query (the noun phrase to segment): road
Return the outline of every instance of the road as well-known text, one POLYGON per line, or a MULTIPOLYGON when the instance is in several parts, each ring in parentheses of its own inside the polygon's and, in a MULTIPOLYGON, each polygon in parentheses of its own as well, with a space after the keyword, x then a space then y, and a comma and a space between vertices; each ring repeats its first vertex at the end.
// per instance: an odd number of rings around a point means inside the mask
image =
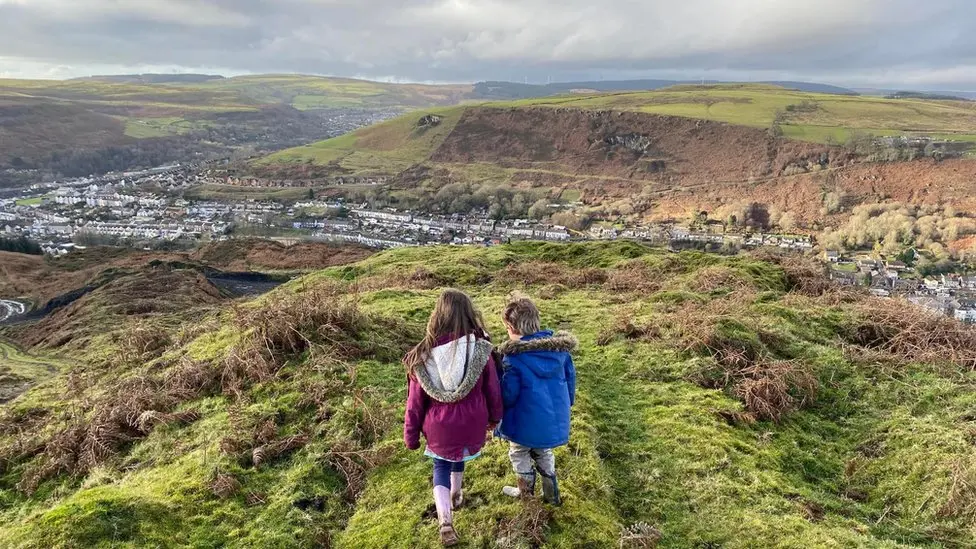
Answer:
POLYGON ((9 318, 21 315, 26 312, 26 304, 17 301, 0 299, 0 322, 2 322, 9 318))

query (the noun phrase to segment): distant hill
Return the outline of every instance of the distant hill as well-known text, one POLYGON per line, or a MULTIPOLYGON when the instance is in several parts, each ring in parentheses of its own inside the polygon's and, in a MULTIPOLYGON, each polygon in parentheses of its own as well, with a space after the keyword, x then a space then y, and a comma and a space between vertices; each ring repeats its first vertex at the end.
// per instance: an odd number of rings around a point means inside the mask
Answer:
POLYGON ((463 213, 477 207, 524 214, 536 200, 567 197, 566 202, 581 202, 601 219, 626 214, 659 220, 685 217, 690 210, 727 212, 736 202, 759 201, 778 211, 793 211, 795 219, 809 225, 827 223, 831 212, 824 205, 824 195, 835 190, 852 204, 912 200, 952 204, 960 211, 976 211, 976 162, 969 160, 894 164, 894 160, 923 157, 927 146, 907 151, 874 139, 870 135, 912 135, 954 140, 962 147, 976 140, 976 111, 959 102, 890 99, 804 92, 768 85, 721 84, 709 86, 687 85, 652 91, 575 94, 423 110, 337 138, 276 153, 241 168, 242 174, 274 183, 289 180, 308 186, 323 185, 333 177, 384 178, 389 186, 351 197, 393 207, 428 209, 437 213, 463 213), (498 187, 529 194, 511 202, 490 199, 498 187), (440 117, 434 127, 424 123, 427 113, 440 117))
MULTIPOLYGON (((735 82, 676 80, 643 79, 639 80, 605 81, 592 81, 557 83, 538 85, 496 81, 478 82, 474 87, 474 94, 479 97, 495 99, 522 99, 543 97, 565 93, 590 91, 603 92, 632 91, 650 91, 680 85, 710 85, 735 82)), ((768 84, 801 91, 841 95, 858 95, 856 91, 826 84, 786 81, 759 82, 759 84, 768 84)))
POLYGON ((780 86, 786 88, 815 93, 819 93, 839 95, 860 95, 854 90, 827 84, 789 81, 768 81, 762 83, 780 86))
POLYGON ((944 98, 952 100, 964 99, 965 100, 976 100, 976 91, 918 91, 889 89, 867 88, 858 88, 854 90, 864 95, 889 97, 887 96, 905 95, 918 96, 929 99, 938 98, 944 98))
POLYGON ((30 182, 5 168, 46 171, 51 177, 78 176, 144 167, 208 155, 225 156, 239 150, 265 152, 296 146, 338 135, 412 109, 456 104, 470 97, 470 85, 437 86, 372 82, 361 80, 294 75, 266 75, 229 78, 198 74, 176 75, 147 74, 102 76, 61 81, 0 79, 0 187, 22 185, 30 182))
POLYGON ((142 84, 156 84, 175 83, 188 84, 206 82, 225 78, 219 75, 191 74, 134 74, 132 75, 99 75, 76 79, 77 80, 94 80, 108 82, 142 84))
POLYGON ((923 99, 927 100, 970 101, 970 99, 954 95, 950 95, 938 93, 915 92, 911 91, 900 91, 885 97, 891 99, 923 99))

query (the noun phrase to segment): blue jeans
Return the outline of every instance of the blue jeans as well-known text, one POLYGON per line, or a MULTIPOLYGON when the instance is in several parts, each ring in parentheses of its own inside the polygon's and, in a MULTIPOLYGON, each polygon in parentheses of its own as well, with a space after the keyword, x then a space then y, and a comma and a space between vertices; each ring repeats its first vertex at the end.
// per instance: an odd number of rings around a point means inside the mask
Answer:
POLYGON ((451 472, 456 473, 463 472, 465 468, 465 462, 452 462, 436 458, 433 459, 433 483, 435 487, 440 486, 451 488, 451 472))

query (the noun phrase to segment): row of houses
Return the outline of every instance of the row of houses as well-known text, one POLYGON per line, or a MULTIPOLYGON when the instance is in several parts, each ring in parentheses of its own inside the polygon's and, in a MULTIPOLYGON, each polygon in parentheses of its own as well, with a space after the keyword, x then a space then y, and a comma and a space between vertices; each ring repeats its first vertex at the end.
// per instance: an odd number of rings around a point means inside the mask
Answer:
POLYGON ((632 239, 659 242, 689 242, 721 245, 726 244, 745 248, 764 247, 774 247, 803 252, 810 251, 815 247, 812 237, 801 235, 780 235, 757 233, 736 234, 732 233, 719 233, 693 230, 685 227, 669 225, 657 225, 655 226, 642 226, 622 228, 599 226, 592 227, 588 234, 590 238, 601 240, 632 239))
POLYGON ((351 210, 351 215, 359 221, 362 227, 409 233, 423 233, 437 237, 449 231, 459 235, 462 240, 467 237, 473 239, 497 237, 512 239, 535 239, 551 241, 567 241, 571 239, 571 235, 565 227, 544 225, 525 220, 519 220, 504 222, 481 218, 472 219, 463 217, 441 218, 417 216, 409 212, 381 211, 358 208, 351 210))
POLYGON ((174 239, 184 237, 198 237, 205 233, 216 234, 224 234, 227 230, 227 224, 218 222, 196 221, 185 221, 177 223, 153 223, 147 224, 90 222, 77 229, 92 233, 125 238, 174 239))
POLYGON ((933 296, 929 295, 912 295, 905 297, 909 302, 932 311, 946 316, 953 317, 960 321, 967 323, 976 323, 976 296, 972 297, 966 297, 942 295, 933 296))
POLYGON ((115 193, 81 193, 70 190, 60 190, 47 199, 56 204, 72 206, 83 202, 88 208, 122 208, 134 205, 146 208, 164 208, 168 202, 164 199, 152 196, 139 196, 115 193))
POLYGON ((373 248, 394 248, 407 246, 411 243, 401 241, 370 237, 360 234, 339 233, 325 232, 317 232, 314 236, 319 239, 336 242, 346 242, 359 244, 373 248))

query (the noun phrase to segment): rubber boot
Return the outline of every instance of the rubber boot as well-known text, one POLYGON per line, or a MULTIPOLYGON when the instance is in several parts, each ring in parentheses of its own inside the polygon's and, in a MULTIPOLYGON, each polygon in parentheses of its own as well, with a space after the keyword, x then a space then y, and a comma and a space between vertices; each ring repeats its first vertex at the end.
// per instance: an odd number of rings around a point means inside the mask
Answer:
POLYGON ((503 494, 515 498, 526 498, 533 497, 535 492, 536 476, 536 472, 530 473, 518 473, 517 486, 505 486, 503 489, 503 494))
POLYGON ((451 472, 451 494, 452 508, 457 509, 463 505, 463 472, 451 472))
POLYGON ((561 506, 561 499, 558 487, 558 481, 555 473, 548 475, 540 471, 542 488, 542 500, 546 503, 556 506, 561 506))
POLYGON ((458 545, 458 536, 453 526, 453 516, 451 504, 451 493, 449 488, 442 486, 435 486, 433 490, 433 495, 438 518, 440 540, 443 546, 448 547, 458 545))

